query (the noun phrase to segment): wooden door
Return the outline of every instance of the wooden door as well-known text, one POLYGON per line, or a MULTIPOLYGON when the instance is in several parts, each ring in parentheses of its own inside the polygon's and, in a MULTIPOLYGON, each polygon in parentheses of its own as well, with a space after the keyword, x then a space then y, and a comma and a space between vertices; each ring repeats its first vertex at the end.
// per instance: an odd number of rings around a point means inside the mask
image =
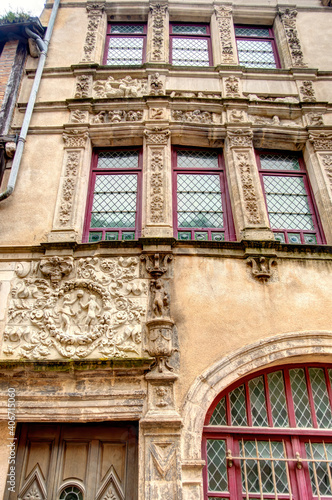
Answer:
POLYGON ((22 424, 18 429, 18 443, 16 466, 16 492, 6 492, 5 500, 131 500, 137 500, 138 478, 137 467, 137 426, 133 423, 121 424, 104 422, 91 424, 22 424))

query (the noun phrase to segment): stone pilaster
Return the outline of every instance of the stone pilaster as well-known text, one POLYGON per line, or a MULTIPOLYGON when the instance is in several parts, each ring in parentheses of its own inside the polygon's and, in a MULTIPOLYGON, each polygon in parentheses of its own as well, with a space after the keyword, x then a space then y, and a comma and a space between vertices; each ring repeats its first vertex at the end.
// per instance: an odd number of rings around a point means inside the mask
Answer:
POLYGON ((238 239, 263 240, 270 240, 274 239, 273 234, 270 228, 263 193, 260 182, 252 141, 253 134, 250 129, 229 129, 226 140, 225 157, 228 182, 232 204, 233 214, 236 232, 238 239))
POLYGON ((83 51, 82 63, 102 63, 102 50, 104 43, 106 28, 106 23, 105 2, 101 1, 102 2, 87 2, 87 6, 86 9, 88 17, 88 23, 86 36, 83 51))
POLYGON ((303 53, 296 24, 297 11, 293 9, 286 8, 285 10, 279 10, 279 18, 281 22, 282 26, 283 33, 280 37, 282 46, 284 50, 288 53, 284 55, 284 64, 286 67, 303 68, 307 67, 307 65, 303 59, 303 53))
POLYGON ((156 63, 167 63, 169 58, 169 20, 167 0, 159 2, 151 1, 150 6, 148 22, 147 45, 147 62, 156 63))
POLYGON ((143 203, 142 232, 143 236, 172 236, 171 195, 171 166, 170 143, 170 133, 169 128, 157 127, 145 130, 144 151, 145 173, 145 187, 146 191, 143 195, 143 203))
POLYGON ((88 132, 86 128, 74 129, 70 128, 63 133, 64 147, 64 156, 60 181, 54 217, 52 230, 48 235, 48 241, 52 242, 57 241, 76 241, 78 232, 82 229, 82 220, 78 216, 84 212, 83 200, 86 198, 86 190, 82 193, 83 184, 87 182, 87 176, 83 177, 81 173, 84 153, 88 142, 88 132))
POLYGON ((232 13, 232 8, 228 6, 215 6, 211 21, 212 38, 212 42, 214 50, 214 54, 216 55, 214 62, 215 65, 221 64, 232 65, 237 65, 237 54, 233 20, 232 13))

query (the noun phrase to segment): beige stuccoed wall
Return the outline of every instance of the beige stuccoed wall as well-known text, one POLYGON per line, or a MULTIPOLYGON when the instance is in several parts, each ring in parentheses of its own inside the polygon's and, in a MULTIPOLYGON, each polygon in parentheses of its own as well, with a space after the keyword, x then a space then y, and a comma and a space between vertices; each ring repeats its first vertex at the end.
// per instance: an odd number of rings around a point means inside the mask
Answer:
POLYGON ((304 60, 308 65, 309 68, 313 68, 321 70, 332 70, 331 49, 332 28, 331 17, 328 7, 325 9, 321 9, 317 12, 311 11, 307 12, 299 11, 297 18, 297 26, 304 56, 304 60), (317 34, 317 27, 319 27, 319 31, 317 34))
POLYGON ((332 260, 278 259, 277 271, 270 282, 262 283, 252 278, 250 268, 243 259, 233 259, 218 257, 202 257, 194 256, 177 256, 174 260, 174 281, 172 285, 172 312, 178 331, 181 355, 180 374, 178 385, 179 404, 182 404, 187 392, 196 378, 215 362, 240 348, 266 338, 289 332, 329 330, 332 307, 330 292, 332 285, 332 260))

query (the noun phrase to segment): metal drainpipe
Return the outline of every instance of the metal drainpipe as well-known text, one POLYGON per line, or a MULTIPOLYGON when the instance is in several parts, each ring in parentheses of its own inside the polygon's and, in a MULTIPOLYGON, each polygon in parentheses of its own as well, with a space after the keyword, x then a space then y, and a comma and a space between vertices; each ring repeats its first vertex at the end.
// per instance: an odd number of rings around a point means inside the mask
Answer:
POLYGON ((41 51, 35 76, 21 129, 19 136, 16 150, 6 190, 0 194, 0 201, 1 201, 7 198, 12 194, 14 190, 19 169, 29 126, 39 87, 48 49, 49 42, 51 37, 60 1, 61 0, 54 0, 53 6, 44 40, 42 40, 40 36, 35 34, 29 30, 27 30, 28 35, 35 39, 38 46, 41 51))

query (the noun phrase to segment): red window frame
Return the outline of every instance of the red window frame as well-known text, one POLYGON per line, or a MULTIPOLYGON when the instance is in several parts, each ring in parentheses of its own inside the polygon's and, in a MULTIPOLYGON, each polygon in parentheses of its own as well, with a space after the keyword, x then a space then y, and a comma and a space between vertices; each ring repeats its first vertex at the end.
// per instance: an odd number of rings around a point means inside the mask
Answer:
POLYGON ((206 150, 206 151, 218 153, 218 168, 213 169, 195 168, 178 168, 177 163, 177 152, 181 151, 200 152, 205 150, 203 148, 183 147, 177 146, 172 148, 172 157, 173 195, 173 219, 174 237, 178 239, 179 232, 191 232, 191 240, 195 240, 195 233, 200 232, 204 232, 208 233, 208 240, 212 241, 212 233, 224 233, 224 241, 236 241, 235 230, 232 214, 230 199, 227 184, 224 160, 221 152, 213 149, 206 150), (178 204, 177 193, 177 178, 178 174, 200 174, 198 175, 211 174, 218 175, 220 179, 221 194, 224 228, 195 228, 189 227, 187 228, 178 226, 178 213, 177 208, 178 204))
MULTIPOLYGON (((319 496, 314 494, 312 489, 309 471, 309 464, 305 459, 307 455, 305 448, 305 442, 332 444, 331 428, 318 428, 309 372, 310 367, 323 369, 331 413, 332 411, 332 392, 331 379, 327 370, 332 370, 332 365, 316 363, 309 364, 292 364, 284 366, 274 366, 249 375, 232 384, 215 398, 206 415, 203 432, 202 447, 202 457, 205 463, 203 474, 204 499, 215 498, 238 500, 243 500, 247 498, 257 498, 285 500, 317 500, 319 496), (264 495, 249 493, 247 497, 242 490, 242 480, 241 461, 235 457, 240 457, 240 439, 262 441, 267 440, 284 442, 288 461, 289 482, 291 487, 291 493, 284 494, 278 493, 276 498, 274 493, 264 495), (228 492, 220 492, 208 491, 208 467, 207 444, 208 439, 224 440, 226 444, 226 450, 231 452, 232 460, 230 467, 226 457, 227 468, 228 492), (289 371, 297 368, 304 370, 308 393, 310 410, 312 418, 312 428, 307 428, 296 427, 296 420, 289 371), (273 421, 267 382, 267 374, 281 371, 283 374, 287 412, 288 416, 289 427, 273 427, 273 421), (260 376, 264 376, 264 388, 269 426, 263 427, 252 427, 251 411, 248 382, 260 376), (241 385, 245 385, 245 395, 248 426, 241 426, 231 425, 231 413, 229 396, 232 391, 241 385), (210 420, 217 405, 225 397, 226 417, 227 425, 209 425, 210 420), (301 462, 296 461, 296 452, 300 453, 301 462)), ((330 500, 331 496, 320 494, 321 500, 330 500)))
MULTIPOLYGON (((210 28, 209 24, 203 23, 182 23, 174 22, 170 24, 170 39, 169 56, 170 64, 173 64, 172 52, 173 42, 173 38, 190 39, 206 39, 207 41, 209 64, 206 66, 199 66, 191 65, 188 67, 193 67, 197 68, 202 67, 202 68, 213 65, 212 46, 211 41, 211 37, 210 28), (194 34, 196 35, 187 34, 173 33, 173 26, 202 26, 206 27, 206 34, 194 34)), ((179 64, 178 67, 182 67, 179 64)), ((189 66, 185 65, 183 66, 189 66)))
MULTIPOLYGON (((103 65, 108 65, 107 63, 109 43, 111 38, 142 38, 143 40, 142 59, 141 64, 144 64, 146 61, 146 49, 147 27, 146 23, 139 23, 135 22, 131 23, 117 22, 108 23, 107 30, 105 47, 103 61, 103 65), (123 26, 127 25, 132 26, 143 26, 143 34, 137 33, 130 34, 125 33, 117 34, 112 34, 112 26, 119 26, 119 25, 123 26)), ((134 65, 128 64, 128 66, 136 66, 136 64, 134 65)), ((119 67, 122 65, 117 65, 115 66, 119 67)))
POLYGON ((303 158, 301 154, 294 152, 282 152, 279 150, 255 150, 256 160, 259 172, 262 187, 265 199, 266 208, 268 212, 263 176, 302 177, 306 191, 309 206, 312 218, 314 229, 310 230, 275 228, 270 229, 275 233, 284 233, 285 243, 290 243, 288 234, 293 233, 298 233, 300 236, 302 245, 307 243, 304 240, 304 234, 315 234, 317 239, 317 244, 325 244, 326 242, 324 235, 322 226, 310 183, 303 158), (300 170, 261 169, 260 154, 275 154, 280 156, 290 154, 298 159, 300 170))
MULTIPOLYGON (((276 68, 263 68, 257 67, 262 70, 271 69, 281 69, 281 64, 278 52, 274 34, 273 28, 269 26, 255 25, 247 25, 235 24, 234 29, 238 28, 253 29, 265 29, 269 30, 269 36, 266 37, 250 36, 235 35, 236 40, 253 41, 267 41, 271 42, 271 44, 275 60, 276 68)), ((251 65, 248 69, 255 69, 251 65)), ((246 66, 239 62, 239 64, 245 67, 246 66)))
POLYGON ((83 242, 89 242, 89 234, 93 232, 102 233, 102 237, 100 241, 105 241, 105 233, 118 232, 118 241, 124 241, 122 238, 123 233, 135 232, 135 240, 137 240, 141 235, 142 211, 141 213, 142 201, 141 197, 142 189, 142 168, 143 164, 142 149, 133 147, 131 148, 100 148, 93 151, 92 158, 88 192, 87 200, 85 221, 83 233, 83 242), (135 227, 131 228, 123 227, 115 227, 91 228, 91 217, 94 195, 94 188, 97 175, 123 175, 126 174, 133 174, 137 175, 137 185, 136 208, 135 227), (99 153, 110 151, 114 152, 119 151, 137 151, 138 155, 138 164, 137 168, 124 168, 120 169, 114 168, 98 168, 98 157, 99 153))

